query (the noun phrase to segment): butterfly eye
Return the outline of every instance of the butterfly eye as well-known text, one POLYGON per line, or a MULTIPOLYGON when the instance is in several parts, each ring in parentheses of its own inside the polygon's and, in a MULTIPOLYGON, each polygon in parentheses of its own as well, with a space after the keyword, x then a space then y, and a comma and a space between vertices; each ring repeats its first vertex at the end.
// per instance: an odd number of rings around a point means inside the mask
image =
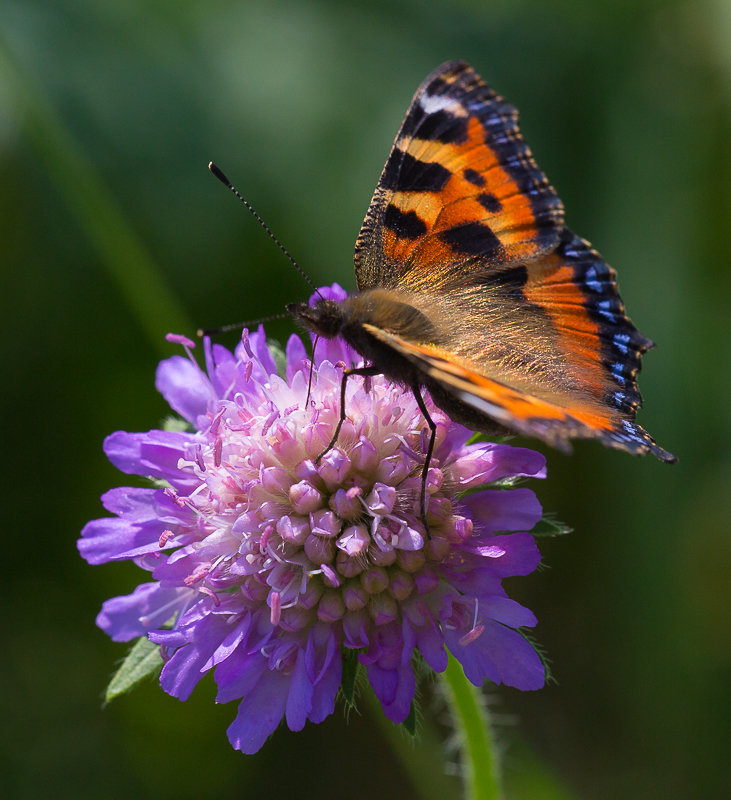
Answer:
POLYGON ((301 324, 318 335, 328 338, 333 338, 341 332, 344 320, 343 311, 340 304, 326 300, 318 303, 313 307, 303 303, 287 304, 287 311, 301 324))

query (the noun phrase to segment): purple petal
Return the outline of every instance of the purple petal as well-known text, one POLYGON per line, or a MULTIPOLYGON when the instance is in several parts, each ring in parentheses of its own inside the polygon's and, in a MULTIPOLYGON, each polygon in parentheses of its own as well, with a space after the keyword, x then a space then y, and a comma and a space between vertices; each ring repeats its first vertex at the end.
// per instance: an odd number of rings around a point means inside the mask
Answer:
POLYGON ((392 670, 384 670, 376 665, 369 665, 367 669, 368 677, 387 717, 396 724, 401 723, 408 717, 415 691, 415 678, 411 664, 406 664, 392 670))
POLYGON ((299 649, 294 669, 292 673, 286 704, 286 719, 288 727, 293 731, 300 731, 304 726, 312 706, 313 687, 308 677, 305 662, 305 651, 299 649))
POLYGON ((103 518, 91 521, 84 526, 81 533, 81 538, 77 543, 80 554, 91 564, 98 564, 113 560, 129 558, 128 551, 143 552, 160 552, 159 539, 165 526, 159 518, 155 501, 156 489, 126 488, 109 491, 102 499, 106 509, 125 515, 123 518, 103 518))
POLYGON ((201 369, 189 359, 181 356, 175 356, 160 362, 157 369, 155 385, 171 407, 175 411, 185 419, 194 424, 199 415, 203 415, 207 412, 210 401, 215 400, 215 396, 209 381, 201 369))
POLYGON ((151 553, 161 553, 160 538, 164 527, 157 519, 143 525, 133 525, 123 519, 115 518, 102 518, 88 522, 82 530, 77 545, 80 555, 90 564, 94 565, 113 561, 124 560, 151 553))
POLYGON ((398 687, 399 677, 396 669, 384 669, 375 664, 368 664, 367 669, 368 679, 375 693, 384 707, 392 704, 396 697, 398 687))
POLYGON ((296 373, 302 369, 303 365, 308 359, 308 355, 304 345, 299 336, 293 334, 289 338, 286 345, 286 351, 287 369, 286 373, 288 381, 292 381, 296 373))
POLYGON ((535 615, 528 609, 516 602, 506 597, 493 596, 489 598, 480 600, 479 615, 481 619, 490 618, 511 628, 533 627, 538 623, 535 615))
POLYGON ((486 622, 484 631, 480 636, 463 647, 459 642, 459 634, 453 630, 444 631, 449 649, 462 665, 466 676, 474 685, 481 686, 485 678, 523 690, 535 690, 543 687, 545 680, 545 670, 539 657, 531 646, 519 633, 496 622, 486 622))
POLYGON ((215 678, 218 688, 216 699, 216 703, 226 703, 243 697, 251 692, 260 679, 262 674, 268 670, 267 660, 258 652, 248 654, 241 647, 225 661, 216 667, 215 678))
POLYGON ((146 433, 129 433, 122 431, 115 432, 105 439, 104 450, 110 461, 122 472, 144 476, 161 478, 167 480, 176 488, 193 488, 199 483, 195 476, 184 473, 178 467, 178 460, 184 457, 186 448, 195 441, 191 434, 156 430, 152 430, 146 433))
POLYGON ((243 377, 241 373, 241 362, 226 348, 217 344, 211 346, 207 359, 210 378, 215 396, 221 399, 228 398, 236 391, 244 391, 243 382, 243 377))
POLYGON ((161 588, 159 582, 141 584, 129 595, 116 597, 105 601, 95 623, 115 641, 129 641, 165 624, 175 612, 186 603, 191 594, 191 590, 184 588, 161 588))
POLYGON ((267 344, 264 328, 260 324, 258 330, 249 334, 249 341, 254 354, 261 364, 267 374, 267 377, 278 374, 276 363, 267 344))
POLYGON ((369 639, 370 621, 365 611, 349 612, 342 621, 346 646, 351 649, 360 649, 369 646, 369 639))
POLYGON ((430 618, 426 624, 415 629, 417 646, 421 654, 428 665, 437 672, 443 672, 447 666, 447 654, 444 647, 444 637, 439 626, 430 618))
POLYGON ((121 516, 131 522, 145 522, 158 517, 155 511, 155 496, 158 490, 149 488, 116 487, 103 494, 101 500, 105 509, 111 513, 121 516))
POLYGON ((236 718, 227 731, 229 740, 234 748, 246 754, 252 754, 258 751, 277 727, 285 711, 290 679, 279 671, 268 671, 264 670, 257 685, 248 693, 239 706, 236 718))
POLYGON ((202 669, 230 631, 225 619, 209 613, 202 623, 196 626, 192 642, 178 649, 164 666, 160 678, 161 687, 169 694, 181 700, 186 700, 202 676, 202 669))
POLYGON ((213 654, 210 660, 204 665, 203 669, 206 670, 222 663, 235 653, 248 633, 251 623, 251 616, 247 614, 243 616, 241 620, 222 641, 213 654))
POLYGON ((315 684, 312 699, 312 707, 308 718, 314 723, 318 723, 322 721, 334 711, 336 697, 342 680, 342 658, 337 650, 315 684))
POLYGON ((546 460, 542 454, 529 449, 500 444, 470 445, 467 454, 461 456, 454 465, 454 474, 459 480, 460 488, 467 488, 509 477, 525 476, 539 478, 544 478, 546 474, 546 460))
POLYGON ((483 545, 478 538, 475 545, 466 545, 459 549, 466 553, 474 553, 481 558, 481 564, 475 566, 468 572, 449 572, 454 576, 459 575, 460 592, 480 597, 488 585, 505 577, 530 574, 540 563, 541 556, 532 536, 526 533, 515 533, 486 538, 483 545))
POLYGON ((341 302, 347 298, 347 292, 336 282, 329 286, 319 287, 318 292, 311 295, 308 302, 310 306, 313 306, 323 298, 329 300, 336 302, 341 302))
POLYGON ((542 517, 542 508, 534 492, 527 487, 509 490, 486 490, 469 496, 464 499, 464 505, 468 508, 475 523, 475 529, 480 533, 506 531, 530 531, 542 517))

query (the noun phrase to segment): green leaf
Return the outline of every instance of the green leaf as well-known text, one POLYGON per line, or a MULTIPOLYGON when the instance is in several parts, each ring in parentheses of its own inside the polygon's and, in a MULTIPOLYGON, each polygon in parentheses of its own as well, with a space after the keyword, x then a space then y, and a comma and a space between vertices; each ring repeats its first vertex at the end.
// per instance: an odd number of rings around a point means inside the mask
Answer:
POLYGON ((278 373, 280 377, 286 378, 286 370, 287 362, 286 355, 279 342, 273 339, 267 339, 267 345, 273 357, 278 373))
POLYGON ((159 646, 143 636, 136 641, 122 664, 110 681, 105 694, 105 703, 108 703, 120 696, 129 692, 133 689, 142 681, 158 674, 163 664, 163 660, 159 651, 159 646))
POLYGON ((170 432, 189 432, 193 430, 192 425, 187 421, 175 415, 168 415, 163 422, 163 430, 170 432))
POLYGON ((530 532, 533 536, 540 537, 552 537, 569 534, 573 529, 564 523, 546 516, 538 522, 530 532))
POLYGON ((503 444, 509 442, 515 438, 515 434, 507 433, 504 435, 490 435, 476 431, 468 440, 466 444, 485 443, 503 444))

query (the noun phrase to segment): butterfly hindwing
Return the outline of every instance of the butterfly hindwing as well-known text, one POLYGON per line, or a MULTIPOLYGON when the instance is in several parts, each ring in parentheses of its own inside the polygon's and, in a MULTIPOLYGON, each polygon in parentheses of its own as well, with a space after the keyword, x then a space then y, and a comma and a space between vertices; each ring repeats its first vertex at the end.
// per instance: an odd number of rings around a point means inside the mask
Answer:
POLYGON ((526 279, 522 292, 527 302, 539 306, 549 318, 566 358, 581 366, 581 372, 590 387, 601 389, 601 400, 609 406, 632 416, 643 403, 635 379, 641 367, 641 356, 655 344, 637 331, 627 316, 617 286, 615 273, 589 243, 565 228, 556 251, 526 266, 526 279))
POLYGON ((464 62, 449 62, 438 69, 425 80, 416 93, 393 146, 354 249, 356 276, 360 290, 377 286, 389 288, 405 281, 418 282, 425 269, 432 283, 447 280, 455 268, 498 266, 532 259, 555 248, 563 221, 563 206, 519 133, 516 109, 501 98, 464 62))
MULTIPOLYGON (((550 399, 529 393, 475 371, 457 360, 452 352, 433 345, 421 345, 367 324, 365 330, 411 364, 419 373, 423 383, 431 392, 436 401, 448 399, 449 413, 454 417, 457 406, 450 405, 453 399, 505 427, 525 435, 539 438, 560 449, 570 450, 569 440, 576 438, 598 439, 608 446, 623 449, 635 454, 651 452, 664 461, 675 461, 675 457, 657 445, 649 434, 626 415, 590 399, 573 397, 571 403, 562 403, 559 397, 550 399)), ((473 422, 468 417, 464 422, 473 422)))

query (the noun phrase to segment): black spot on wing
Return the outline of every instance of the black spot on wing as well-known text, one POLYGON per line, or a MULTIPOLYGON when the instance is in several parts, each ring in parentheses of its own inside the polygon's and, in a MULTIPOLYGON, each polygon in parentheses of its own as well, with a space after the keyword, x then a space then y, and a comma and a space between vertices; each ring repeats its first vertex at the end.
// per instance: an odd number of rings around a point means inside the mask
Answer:
POLYGON ((494 194, 487 192, 483 192, 477 196, 478 202, 490 213, 496 213, 502 210, 502 203, 494 194))
POLYGON ((452 84, 440 77, 436 77, 432 81, 427 83, 425 89, 429 94, 433 96, 446 94, 450 91, 452 84))
POLYGON ((463 172, 464 178, 469 182, 478 187, 482 187, 486 184, 486 179, 478 172, 470 168, 466 168, 463 172))
MULTIPOLYGON (((550 247, 556 240, 557 231, 563 223, 563 206, 544 174, 537 166, 530 150, 521 137, 518 125, 518 113, 516 108, 499 96, 464 62, 453 62, 441 68, 441 74, 452 79, 447 81, 436 77, 425 81, 425 88, 430 96, 446 95, 455 100, 469 116, 476 118, 483 127, 485 144, 493 151, 498 161, 516 183, 520 191, 529 198, 539 233, 536 239, 539 246, 550 247)), ((485 185, 471 179, 465 171, 465 178, 478 186, 485 185)))
POLYGON ((493 292, 497 291, 504 297, 515 301, 525 308, 530 308, 533 315, 541 314, 547 326, 551 324, 550 318, 543 309, 527 301, 522 291, 528 279, 528 272, 526 267, 521 265, 496 270, 490 270, 478 272, 473 280, 469 280, 469 285, 482 287, 493 292))
POLYGON ((410 239, 415 239, 425 234, 427 230, 426 225, 413 210, 404 213, 393 204, 389 204, 386 208, 384 215, 383 223, 386 228, 394 231, 399 236, 410 239))
POLYGON ((467 117, 457 117, 443 109, 430 113, 425 112, 421 105, 417 102, 411 108, 405 119, 401 129, 400 136, 408 136, 423 140, 438 141, 445 144, 454 143, 461 143, 467 140, 467 117))
MULTIPOLYGON (((497 285, 507 288, 512 292, 520 291, 525 286, 528 276, 528 272, 526 267, 522 265, 501 270, 495 274, 494 281, 497 285)), ((525 300, 524 296, 522 299, 525 300)))
POLYGON ((475 222, 471 222, 463 225, 456 226, 438 233, 440 239, 457 253, 467 255, 481 255, 487 258, 494 258, 503 254, 503 246, 498 238, 487 225, 475 222))
POLYGON ((414 158, 409 154, 394 148, 391 153, 383 173, 381 185, 387 189, 403 192, 440 192, 452 175, 450 171, 438 163, 424 162, 414 158))

